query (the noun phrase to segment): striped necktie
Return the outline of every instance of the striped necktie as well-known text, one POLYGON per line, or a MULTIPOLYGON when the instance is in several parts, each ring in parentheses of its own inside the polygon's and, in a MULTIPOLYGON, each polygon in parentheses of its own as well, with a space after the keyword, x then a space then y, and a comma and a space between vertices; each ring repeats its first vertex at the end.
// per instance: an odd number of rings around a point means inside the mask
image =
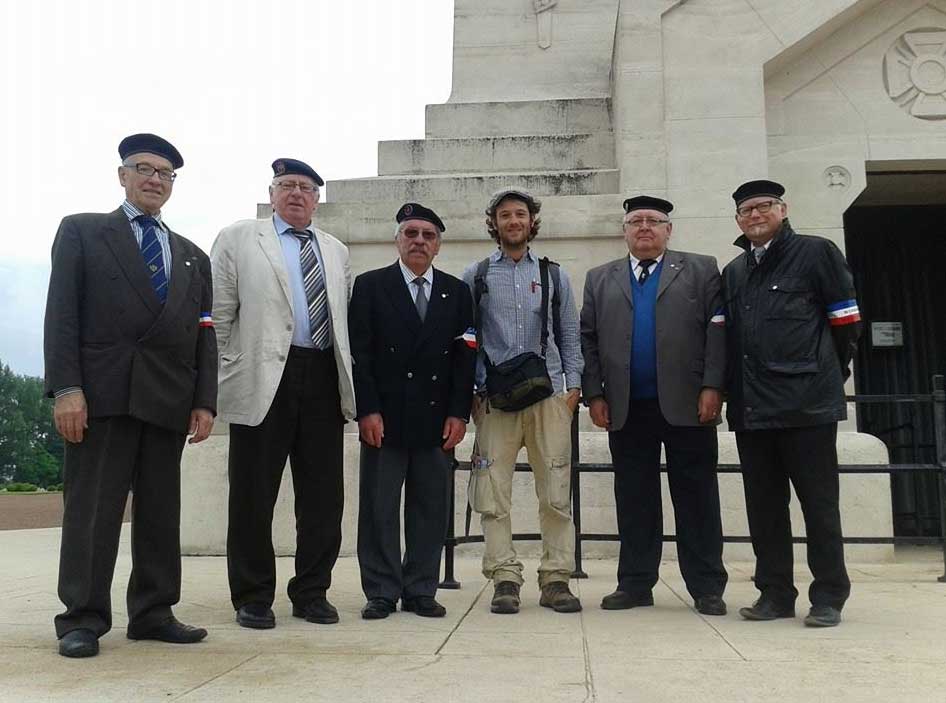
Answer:
POLYGON ((162 248, 156 232, 158 224, 156 219, 148 216, 141 216, 137 219, 143 231, 141 242, 141 253, 146 266, 154 290, 162 305, 167 301, 168 282, 162 248))
POLYGON ((645 259, 639 261, 640 271, 638 282, 642 285, 646 282, 650 275, 649 267, 658 262, 654 259, 645 259))
POLYGON ((314 346, 319 349, 328 349, 330 339, 329 315, 324 275, 312 244, 312 236, 310 232, 303 230, 290 229, 290 232, 300 241, 300 261, 304 286, 307 302, 311 336, 314 346))

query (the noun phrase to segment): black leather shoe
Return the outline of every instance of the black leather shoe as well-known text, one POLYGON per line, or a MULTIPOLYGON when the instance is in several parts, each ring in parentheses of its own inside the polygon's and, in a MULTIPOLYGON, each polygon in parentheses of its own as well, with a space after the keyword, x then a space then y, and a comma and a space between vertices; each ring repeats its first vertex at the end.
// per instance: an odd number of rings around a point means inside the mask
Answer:
POLYGON ((774 602, 764 598, 760 598, 750 607, 744 607, 739 610, 739 613, 744 619, 752 621, 768 621, 783 618, 791 618, 795 617, 794 605, 788 606, 781 606, 774 602))
POLYGON ((607 610, 616 610, 653 606, 654 602, 652 592, 634 593, 617 590, 603 597, 601 603, 601 608, 607 610))
POLYGON ((276 625, 274 612, 266 603, 249 603, 240 607, 236 613, 236 621, 240 626, 252 629, 272 629, 276 625))
POLYGON ((723 616, 727 614, 727 607, 722 597, 715 595, 706 595, 694 599, 694 606, 697 611, 702 614, 712 616, 723 616))
POLYGON ((59 654, 66 657, 75 658, 82 658, 96 656, 99 652, 99 646, 98 639, 94 632, 88 629, 78 629, 66 633, 59 641, 59 654))
POLYGON ((406 600, 402 600, 402 610, 408 612, 413 612, 418 615, 424 617, 444 617, 446 614, 446 609, 431 596, 419 596, 406 600))
POLYGON ((339 622, 339 617, 337 609, 323 596, 314 599, 303 606, 298 606, 293 603, 292 614, 295 617, 302 618, 311 623, 322 624, 333 624, 339 622))
POLYGON ((369 599, 361 611, 361 618, 368 620, 374 620, 387 618, 392 613, 396 611, 396 604, 388 599, 378 597, 369 599))
POLYGON ((168 620, 158 625, 145 630, 129 628, 127 632, 127 638, 134 640, 152 640, 178 644, 189 644, 198 642, 204 639, 208 634, 206 629, 190 626, 180 622, 172 615, 168 620))
POLYGON ((841 611, 831 606, 823 605, 813 605, 810 610, 804 621, 805 625, 811 627, 831 627, 839 625, 841 621, 841 611))

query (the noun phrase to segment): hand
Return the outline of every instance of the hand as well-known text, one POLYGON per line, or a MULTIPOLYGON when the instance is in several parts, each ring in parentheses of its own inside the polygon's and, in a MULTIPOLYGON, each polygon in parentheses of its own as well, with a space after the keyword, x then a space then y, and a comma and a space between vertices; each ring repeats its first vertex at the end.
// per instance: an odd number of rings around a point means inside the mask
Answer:
POLYGON ((205 408, 196 408, 191 411, 188 432, 191 436, 187 443, 191 444, 195 444, 203 441, 208 438, 212 430, 214 423, 214 416, 212 412, 205 408))
POLYGON ((567 404, 572 412, 573 413, 576 411, 581 394, 579 389, 575 388, 568 391, 565 399, 567 404))
POLYGON ((442 437, 443 441, 443 450, 450 451, 460 443, 464 437, 466 430, 466 424, 462 419, 455 417, 447 417, 444 424, 442 437))
POLYGON ((702 424, 708 424, 716 421, 720 414, 722 402, 722 395, 720 391, 714 388, 704 387, 701 391, 698 400, 698 408, 699 422, 702 424))
POLYGON ((362 441, 371 446, 377 448, 381 447, 384 435, 384 425, 381 413, 373 413, 363 417, 358 420, 360 434, 362 441))
POLYGON ((53 414, 55 426, 60 435, 67 441, 73 443, 81 443, 84 436, 84 430, 88 428, 87 406, 84 394, 81 390, 60 396, 55 399, 53 414))
POLYGON ((609 430, 611 429, 610 412, 608 403, 604 398, 599 396, 591 400, 589 406, 590 417, 594 425, 609 430))

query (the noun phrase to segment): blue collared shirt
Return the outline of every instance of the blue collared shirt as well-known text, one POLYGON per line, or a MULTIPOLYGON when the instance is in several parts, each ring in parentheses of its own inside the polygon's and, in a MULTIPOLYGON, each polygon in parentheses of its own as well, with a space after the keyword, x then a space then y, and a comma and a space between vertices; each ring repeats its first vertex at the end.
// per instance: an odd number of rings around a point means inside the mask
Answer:
MULTIPOLYGON (((288 231, 293 228, 274 212, 273 221, 283 253, 292 297, 293 326, 292 345, 310 348, 314 347, 308 313, 308 303, 304 287, 300 256, 301 244, 298 238, 288 231)), ((311 242, 323 274, 323 280, 327 280, 324 262, 314 230, 311 223, 304 229, 312 234, 311 242)), ((329 313, 329 330, 331 336, 331 310, 326 296, 326 303, 329 313)))
MULTIPOLYGON (((153 216, 158 224, 156 231, 156 236, 161 247, 164 260, 165 270, 165 274, 169 284, 171 277, 172 260, 167 226, 163 223, 160 213, 153 216)), ((141 246, 144 230, 137 218, 146 214, 126 199, 122 204, 122 208, 129 221, 132 231, 135 236, 139 250, 141 246)))
MULTIPOLYGON (((476 386, 481 388, 485 386, 484 350, 494 365, 526 352, 541 353, 541 293, 539 262, 530 249, 518 263, 498 250, 491 255, 486 278, 488 290, 481 299, 483 350, 477 351, 476 386)), ((551 290, 549 295, 548 330, 546 364, 555 392, 581 387, 581 376, 584 366, 580 348, 578 315, 567 274, 561 269, 561 340, 554 339, 551 290)), ((472 291, 478 262, 467 267, 462 277, 472 291)), ((554 285, 550 275, 550 285, 554 285)))

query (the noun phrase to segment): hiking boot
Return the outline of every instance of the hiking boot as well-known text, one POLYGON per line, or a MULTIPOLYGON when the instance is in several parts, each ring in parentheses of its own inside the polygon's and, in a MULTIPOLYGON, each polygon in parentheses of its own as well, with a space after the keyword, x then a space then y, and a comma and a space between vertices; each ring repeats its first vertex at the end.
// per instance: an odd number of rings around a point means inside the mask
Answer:
POLYGON ((582 607, 578 598, 569 591, 568 583, 561 581, 554 581, 547 584, 541 588, 540 606, 554 609, 556 612, 569 613, 581 611, 582 607))
POLYGON ((513 614, 519 612, 520 602, 520 588, 519 584, 509 581, 501 581, 495 584, 494 594, 491 604, 491 612, 501 614, 513 614))

